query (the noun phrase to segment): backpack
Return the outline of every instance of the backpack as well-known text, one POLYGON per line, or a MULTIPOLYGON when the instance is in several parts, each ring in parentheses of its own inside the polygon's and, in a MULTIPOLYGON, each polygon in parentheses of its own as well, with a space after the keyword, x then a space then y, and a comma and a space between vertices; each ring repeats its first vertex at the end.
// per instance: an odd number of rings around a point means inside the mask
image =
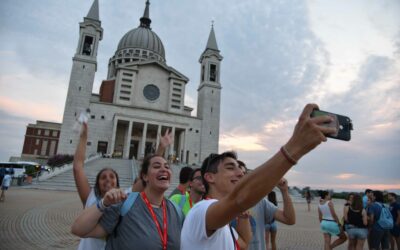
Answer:
MULTIPOLYGON (((393 219, 392 215, 387 207, 382 204, 381 203, 382 207, 381 211, 380 216, 377 222, 379 226, 383 229, 392 229, 393 227, 393 219)), ((378 204, 380 204, 379 202, 378 204)))
MULTIPOLYGON (((120 214, 122 217, 126 215, 129 211, 135 202, 139 194, 138 192, 131 192, 126 199, 121 207, 120 212, 120 214)), ((174 206, 178 214, 179 218, 183 225, 184 217, 184 216, 181 208, 179 204, 179 208, 174 202, 171 202, 174 206)))

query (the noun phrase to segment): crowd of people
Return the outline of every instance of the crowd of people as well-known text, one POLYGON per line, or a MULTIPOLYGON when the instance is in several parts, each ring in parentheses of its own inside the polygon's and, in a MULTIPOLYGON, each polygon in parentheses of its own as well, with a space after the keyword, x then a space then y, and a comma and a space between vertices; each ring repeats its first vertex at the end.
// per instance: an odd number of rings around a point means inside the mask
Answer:
POLYGON ((332 249, 342 244, 348 239, 348 250, 363 250, 366 241, 370 250, 400 249, 400 205, 397 201, 397 195, 394 193, 387 193, 387 200, 389 206, 385 205, 383 192, 378 190, 373 191, 367 188, 364 195, 353 193, 349 194, 343 209, 343 218, 339 219, 335 211, 334 205, 331 199, 331 194, 327 191, 321 191, 318 209, 320 223, 320 227, 324 237, 324 249, 332 249), (338 237, 334 242, 330 242, 333 235, 338 237))
MULTIPOLYGON (((172 173, 169 164, 163 157, 165 149, 172 143, 172 135, 168 131, 161 138, 156 154, 146 156, 143 160, 139 176, 128 191, 120 189, 118 175, 113 169, 105 168, 98 173, 94 187, 90 187, 84 169, 84 159, 86 148, 88 126, 84 123, 73 166, 76 184, 83 209, 71 227, 72 233, 82 238, 78 249, 191 249, 264 249, 277 249, 275 240, 277 231, 276 221, 292 226, 296 220, 293 204, 289 194, 288 183, 283 177, 302 157, 326 140, 325 135, 337 132, 332 128, 324 127, 323 123, 331 121, 330 116, 310 117, 311 112, 318 107, 314 104, 308 104, 301 114, 291 137, 274 156, 253 171, 248 172, 246 164, 238 159, 235 152, 230 151, 219 154, 210 154, 203 162, 200 168, 182 168, 180 175, 180 184, 168 199, 164 194, 170 186, 172 173), (282 194, 283 208, 277 208, 276 195, 272 190, 276 186, 282 194), (269 199, 263 198, 268 195, 269 199)), ((334 227, 327 219, 338 221, 328 194, 320 202, 320 214, 321 224, 326 224, 326 232, 330 235, 329 228, 334 227)), ((354 208, 351 203, 349 210, 354 208)), ((330 240, 327 235, 326 242, 330 240)), ((334 232, 339 234, 340 230, 334 232)))

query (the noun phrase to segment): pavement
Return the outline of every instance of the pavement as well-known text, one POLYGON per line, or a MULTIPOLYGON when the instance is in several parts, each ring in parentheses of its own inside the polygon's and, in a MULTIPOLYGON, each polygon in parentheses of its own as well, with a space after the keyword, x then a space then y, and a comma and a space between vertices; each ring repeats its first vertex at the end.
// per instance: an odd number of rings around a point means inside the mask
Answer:
MULTIPOLYGON (((70 233, 70 227, 76 217, 82 208, 77 192, 28 189, 17 187, 12 187, 7 191, 5 201, 0 203, 0 249, 4 250, 11 249, 22 249, 26 250, 35 249, 76 249, 80 239, 70 233)), ((296 224, 292 226, 283 225, 278 223, 277 245, 279 249, 297 249, 295 250, 323 249, 323 237, 319 227, 317 208, 316 201, 313 201, 311 212, 307 212, 306 203, 302 202, 295 203, 296 217, 296 224)), ((336 210, 340 217, 342 213, 343 201, 334 201, 336 210)), ((345 244, 334 249, 347 249, 347 241, 345 244)), ((282 207, 281 203, 278 207, 282 207)))

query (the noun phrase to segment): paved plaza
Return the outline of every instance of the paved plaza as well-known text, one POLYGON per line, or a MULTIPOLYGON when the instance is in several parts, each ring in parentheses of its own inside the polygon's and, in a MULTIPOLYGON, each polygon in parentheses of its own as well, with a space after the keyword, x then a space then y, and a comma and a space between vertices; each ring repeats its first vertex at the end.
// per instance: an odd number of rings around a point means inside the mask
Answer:
MULTIPOLYGON (((79 242, 79 238, 74 236, 70 233, 70 227, 74 219, 82 208, 77 192, 24 189, 19 187, 13 187, 7 192, 6 201, 0 203, 0 249, 4 250, 9 249, 22 249, 26 250, 33 249, 76 249, 79 242)), ((307 249, 323 249, 323 245, 322 234, 319 229, 318 217, 316 209, 315 200, 311 212, 306 212, 306 203, 295 203, 296 214, 297 218, 296 225, 290 226, 278 225, 278 249, 294 249, 298 250, 307 249)), ((343 205, 343 201, 335 201, 335 207, 337 212, 341 217, 343 205)), ((346 249, 347 241, 345 245, 335 249, 346 249)))

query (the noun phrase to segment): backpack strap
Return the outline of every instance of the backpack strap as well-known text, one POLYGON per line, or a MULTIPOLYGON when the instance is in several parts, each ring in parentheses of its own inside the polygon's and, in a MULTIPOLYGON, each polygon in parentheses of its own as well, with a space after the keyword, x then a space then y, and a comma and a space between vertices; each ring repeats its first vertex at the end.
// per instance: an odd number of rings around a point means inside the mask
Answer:
POLYGON ((183 208, 186 202, 186 193, 183 195, 181 195, 181 199, 179 203, 179 206, 182 211, 183 209, 183 208))
POLYGON ((128 198, 124 201, 122 207, 121 205, 120 214, 121 216, 125 216, 129 211, 135 202, 137 198, 139 193, 137 192, 131 192, 130 194, 129 192, 128 198))

